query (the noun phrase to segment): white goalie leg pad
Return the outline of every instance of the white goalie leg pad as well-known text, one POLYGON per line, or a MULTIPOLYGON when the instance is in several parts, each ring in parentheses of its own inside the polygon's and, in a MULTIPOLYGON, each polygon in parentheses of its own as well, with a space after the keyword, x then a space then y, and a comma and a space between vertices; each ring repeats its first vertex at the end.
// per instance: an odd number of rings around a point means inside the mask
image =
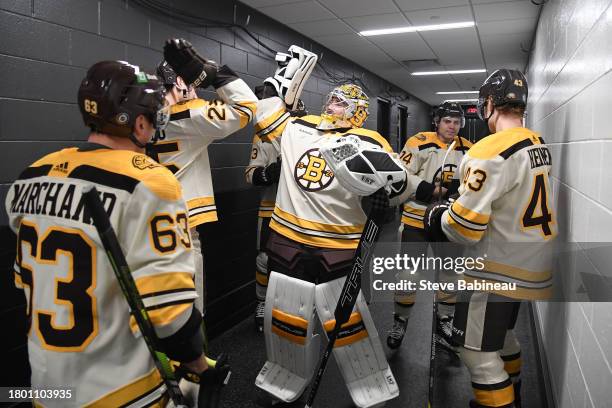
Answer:
POLYGON ((270 83, 276 90, 279 96, 281 96, 290 110, 294 110, 297 106, 299 98, 306 82, 313 70, 318 59, 317 55, 302 48, 292 44, 288 49, 288 53, 277 53, 275 59, 279 65, 273 77, 269 77, 264 80, 265 83, 270 83))
MULTIPOLYGON (((334 355, 353 401, 357 407, 372 407, 399 396, 399 389, 387 361, 375 326, 367 306, 360 291, 357 302, 350 319, 345 325, 338 336, 334 348, 334 355)), ((342 278, 316 286, 316 307, 319 318, 323 324, 326 332, 330 332, 335 325, 334 312, 345 278, 342 278)))
POLYGON ((265 309, 264 326, 267 360, 264 366, 260 371, 255 382, 256 386, 264 390, 284 402, 292 402, 299 398, 312 378, 316 365, 319 348, 319 335, 313 336, 313 329, 315 285, 311 283, 274 272, 269 277, 265 309))

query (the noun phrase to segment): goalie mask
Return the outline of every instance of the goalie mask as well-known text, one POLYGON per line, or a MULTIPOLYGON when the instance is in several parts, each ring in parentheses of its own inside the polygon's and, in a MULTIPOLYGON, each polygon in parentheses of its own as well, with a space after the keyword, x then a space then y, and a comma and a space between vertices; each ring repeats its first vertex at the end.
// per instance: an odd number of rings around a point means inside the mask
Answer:
POLYGON ((356 128, 362 127, 368 116, 369 98, 363 91, 361 87, 353 84, 345 84, 335 88, 329 93, 321 114, 322 120, 318 127, 319 129, 356 128))
POLYGON ((321 154, 342 186, 348 190, 360 196, 368 196, 382 188, 386 188, 388 193, 393 193, 393 189, 402 186, 406 179, 406 173, 403 166, 399 160, 379 146, 375 144, 362 140, 358 137, 351 135, 332 140, 320 149, 321 154))

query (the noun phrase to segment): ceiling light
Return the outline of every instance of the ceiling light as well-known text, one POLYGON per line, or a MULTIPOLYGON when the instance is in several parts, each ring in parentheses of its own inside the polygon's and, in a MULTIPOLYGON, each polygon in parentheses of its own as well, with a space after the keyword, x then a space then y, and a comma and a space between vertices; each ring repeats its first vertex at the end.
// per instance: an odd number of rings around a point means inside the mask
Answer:
POLYGON ((413 32, 431 31, 462 28, 471 27, 475 26, 475 22, 471 21, 467 22, 463 22, 443 24, 430 25, 418 26, 410 26, 382 29, 369 30, 361 31, 359 34, 363 36, 370 36, 383 35, 404 33, 413 32))
POLYGON ((413 72, 411 75, 415 76, 430 75, 456 74, 482 73, 486 72, 486 70, 484 69, 472 69, 470 70, 460 70, 438 71, 433 71, 413 72))
POLYGON ((435 93, 439 95, 454 94, 477 94, 480 92, 478 91, 443 91, 439 92, 437 92, 435 93))
POLYGON ((443 102, 477 102, 478 100, 477 98, 473 98, 471 99, 448 99, 443 102))

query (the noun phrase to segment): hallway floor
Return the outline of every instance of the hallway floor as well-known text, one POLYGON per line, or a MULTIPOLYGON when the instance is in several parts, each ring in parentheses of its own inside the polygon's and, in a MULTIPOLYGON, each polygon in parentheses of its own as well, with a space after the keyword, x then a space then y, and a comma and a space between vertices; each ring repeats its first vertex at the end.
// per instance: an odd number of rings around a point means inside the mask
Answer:
MULTIPOLYGON (((431 300, 431 293, 420 292, 408 326, 408 331, 401 347, 396 351, 390 351, 385 344, 384 348, 394 375, 400 387, 400 396, 385 405, 390 408, 427 408, 432 307, 431 300)), ((254 380, 265 361, 265 347, 263 334, 255 332, 253 319, 250 317, 212 341, 210 346, 213 356, 222 351, 229 354, 232 367, 232 377, 224 392, 221 407, 226 408, 261 407, 257 402, 263 394, 254 384, 254 380)), ((472 393, 468 372, 459 359, 444 351, 439 351, 436 358, 436 376, 433 408, 467 408, 472 393)), ((530 319, 528 305, 523 303, 515 331, 522 346, 523 368, 522 372, 523 384, 523 408, 544 408, 543 391, 539 389, 540 384, 535 354, 535 346, 531 338, 530 319)), ((353 406, 350 397, 335 363, 331 360, 328 365, 314 405, 318 408, 347 408, 353 406)), ((370 309, 382 342, 386 341, 387 332, 392 326, 392 303, 372 303, 370 309)), ((304 396, 291 407, 303 407, 306 397, 304 396)))

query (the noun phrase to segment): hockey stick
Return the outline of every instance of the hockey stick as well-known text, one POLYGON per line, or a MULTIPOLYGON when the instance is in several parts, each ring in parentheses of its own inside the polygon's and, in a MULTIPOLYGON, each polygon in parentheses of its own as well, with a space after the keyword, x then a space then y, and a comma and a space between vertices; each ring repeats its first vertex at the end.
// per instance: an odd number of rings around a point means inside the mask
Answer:
POLYGON ((355 253, 351 271, 347 276, 340 294, 339 299, 334 312, 335 325, 329 336, 329 340, 324 353, 321 359, 309 393, 305 408, 312 408, 316 395, 328 361, 331 355, 336 340, 342 325, 348 321, 354 307, 361 288, 361 278, 364 266, 368 265, 372 248, 379 236, 381 221, 384 216, 384 211, 370 210, 365 226, 355 253))
MULTIPOLYGON (((432 319, 432 333, 431 338, 430 361, 429 373, 428 396, 428 401, 427 408, 433 408, 435 375, 436 338, 437 322, 437 308, 438 310, 436 295, 437 290, 434 290, 433 296, 432 319)), ((455 139, 448 148, 443 160, 440 170, 441 177, 443 176, 444 168, 449 154, 454 148, 456 143, 455 139)), ((436 283, 439 278, 439 272, 437 267, 434 279, 436 283)), ((442 196, 440 193, 439 198, 439 202, 442 203, 442 196)), ((442 185, 442 177, 440 180, 440 188, 442 185)))
POLYGON ((93 223, 96 228, 123 293, 129 305, 131 313, 136 321, 155 364, 166 386, 169 395, 176 408, 187 408, 181 391, 167 356, 162 350, 148 314, 137 288, 128 265, 108 216, 99 197, 97 189, 93 187, 83 194, 85 198, 85 207, 92 217, 93 223))

